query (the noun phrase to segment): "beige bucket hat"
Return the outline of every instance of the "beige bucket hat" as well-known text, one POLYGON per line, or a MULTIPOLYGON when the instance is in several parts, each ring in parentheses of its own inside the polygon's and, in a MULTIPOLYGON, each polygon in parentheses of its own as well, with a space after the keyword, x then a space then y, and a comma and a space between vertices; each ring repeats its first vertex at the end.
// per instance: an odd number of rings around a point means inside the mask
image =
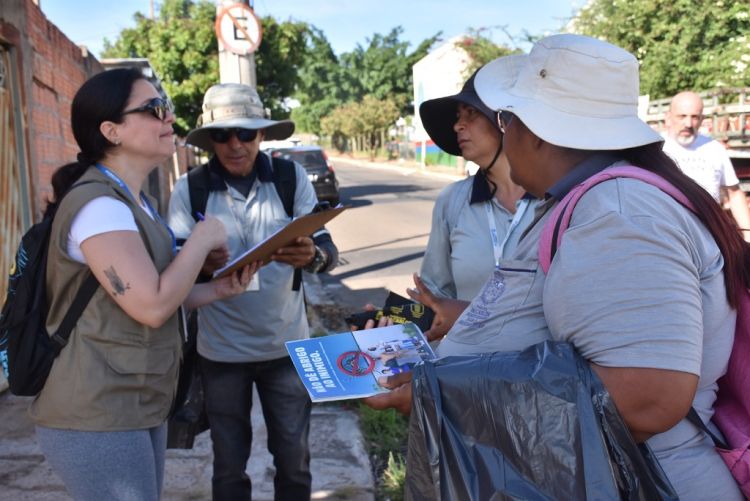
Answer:
POLYGON ((205 94, 202 109, 202 114, 198 119, 196 128, 187 134, 186 142, 213 153, 213 145, 209 135, 209 129, 226 128, 232 128, 261 129, 265 131, 265 140, 284 140, 293 134, 295 127, 294 123, 289 120, 276 121, 265 118, 265 110, 256 90, 248 85, 233 83, 216 84, 209 88, 205 94))
POLYGON ((505 110, 514 113, 538 137, 557 146, 587 150, 620 150, 663 141, 662 137, 638 117, 639 77, 638 61, 632 54, 616 46, 600 40, 582 35, 563 34, 542 38, 533 47, 513 86, 504 89, 503 84, 507 70, 499 60, 488 63, 477 73, 474 84, 477 94, 492 110, 505 110))

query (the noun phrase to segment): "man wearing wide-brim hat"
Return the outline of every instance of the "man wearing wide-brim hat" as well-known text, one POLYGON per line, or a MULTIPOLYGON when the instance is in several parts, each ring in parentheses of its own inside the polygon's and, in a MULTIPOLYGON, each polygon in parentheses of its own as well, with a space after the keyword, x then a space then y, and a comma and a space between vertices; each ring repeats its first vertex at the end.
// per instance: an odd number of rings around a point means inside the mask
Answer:
MULTIPOLYGON (((276 499, 309 499, 311 492, 308 439, 311 403, 285 349, 285 341, 308 338, 309 334, 298 270, 303 268, 311 272, 327 271, 335 265, 337 252, 328 232, 323 228, 312 237, 300 237, 294 245, 280 249, 258 273, 245 294, 199 308, 198 350, 214 454, 212 489, 214 500, 247 500, 251 498, 251 484, 245 470, 251 447, 250 411, 254 384, 259 394, 268 431, 268 447, 274 458, 276 499)), ((169 223, 178 238, 187 237, 198 218, 216 217, 223 222, 228 234, 228 247, 225 252, 212 253, 204 266, 203 273, 208 274, 285 226, 292 218, 310 213, 317 203, 315 193, 303 167, 296 163, 271 157, 258 150, 263 139, 287 139, 295 131, 293 122, 286 120, 277 121, 266 118, 263 105, 255 89, 243 84, 218 84, 207 90, 196 129, 188 134, 186 141, 211 153, 210 162, 176 181, 169 208, 169 223), (195 192, 196 183, 209 192, 202 215, 191 205, 190 188, 195 192), (284 183, 292 185, 293 214, 289 215, 285 207, 284 183)))

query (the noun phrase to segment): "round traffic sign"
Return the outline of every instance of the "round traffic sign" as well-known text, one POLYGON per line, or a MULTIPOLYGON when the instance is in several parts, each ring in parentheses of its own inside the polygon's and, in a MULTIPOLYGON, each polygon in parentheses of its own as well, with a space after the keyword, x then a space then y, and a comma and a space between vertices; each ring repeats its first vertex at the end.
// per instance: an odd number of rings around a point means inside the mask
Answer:
POLYGON ((246 55, 255 51, 260 44, 262 36, 262 28, 260 20, 255 14, 252 8, 242 3, 238 3, 225 7, 217 16, 215 26, 216 36, 225 49, 236 54, 242 55, 246 55))

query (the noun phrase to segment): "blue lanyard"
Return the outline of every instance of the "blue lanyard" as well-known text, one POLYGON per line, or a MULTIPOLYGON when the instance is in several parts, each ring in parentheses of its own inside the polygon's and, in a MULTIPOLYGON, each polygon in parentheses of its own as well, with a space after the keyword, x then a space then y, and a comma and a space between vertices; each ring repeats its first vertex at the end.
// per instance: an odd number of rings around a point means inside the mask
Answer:
MULTIPOLYGON (((176 237, 171 229, 152 206, 142 192, 139 193, 140 199, 147 208, 154 220, 162 224, 169 234, 172 242, 172 254, 176 256, 177 250, 176 237)), ((129 197, 135 202, 136 200, 127 186, 117 175, 105 166, 97 162, 96 166, 99 170, 113 181, 126 192, 129 197)))

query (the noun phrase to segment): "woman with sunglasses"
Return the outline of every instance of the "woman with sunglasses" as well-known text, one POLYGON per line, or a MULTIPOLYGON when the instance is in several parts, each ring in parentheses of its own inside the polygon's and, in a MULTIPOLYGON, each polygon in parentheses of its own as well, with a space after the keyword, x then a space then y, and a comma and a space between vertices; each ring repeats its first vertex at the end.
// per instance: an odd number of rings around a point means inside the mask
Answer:
POLYGON ((71 298, 92 273, 99 286, 54 364, 44 387, 31 404, 30 415, 36 424, 38 443, 55 472, 60 475, 70 493, 76 500, 125 499, 156 500, 160 498, 166 445, 166 420, 175 395, 182 343, 178 315, 182 303, 191 308, 243 292, 258 265, 246 267, 241 274, 199 285, 193 285, 208 253, 225 245, 227 235, 222 223, 211 217, 200 223, 177 255, 174 236, 154 208, 156 203, 140 189, 150 171, 174 154, 173 117, 170 107, 137 69, 117 69, 98 74, 83 84, 73 99, 71 114, 72 132, 81 150, 77 161, 59 168, 52 177, 54 196, 47 209, 55 211, 47 269, 47 293, 50 300, 47 329, 53 333, 70 306, 71 298))

